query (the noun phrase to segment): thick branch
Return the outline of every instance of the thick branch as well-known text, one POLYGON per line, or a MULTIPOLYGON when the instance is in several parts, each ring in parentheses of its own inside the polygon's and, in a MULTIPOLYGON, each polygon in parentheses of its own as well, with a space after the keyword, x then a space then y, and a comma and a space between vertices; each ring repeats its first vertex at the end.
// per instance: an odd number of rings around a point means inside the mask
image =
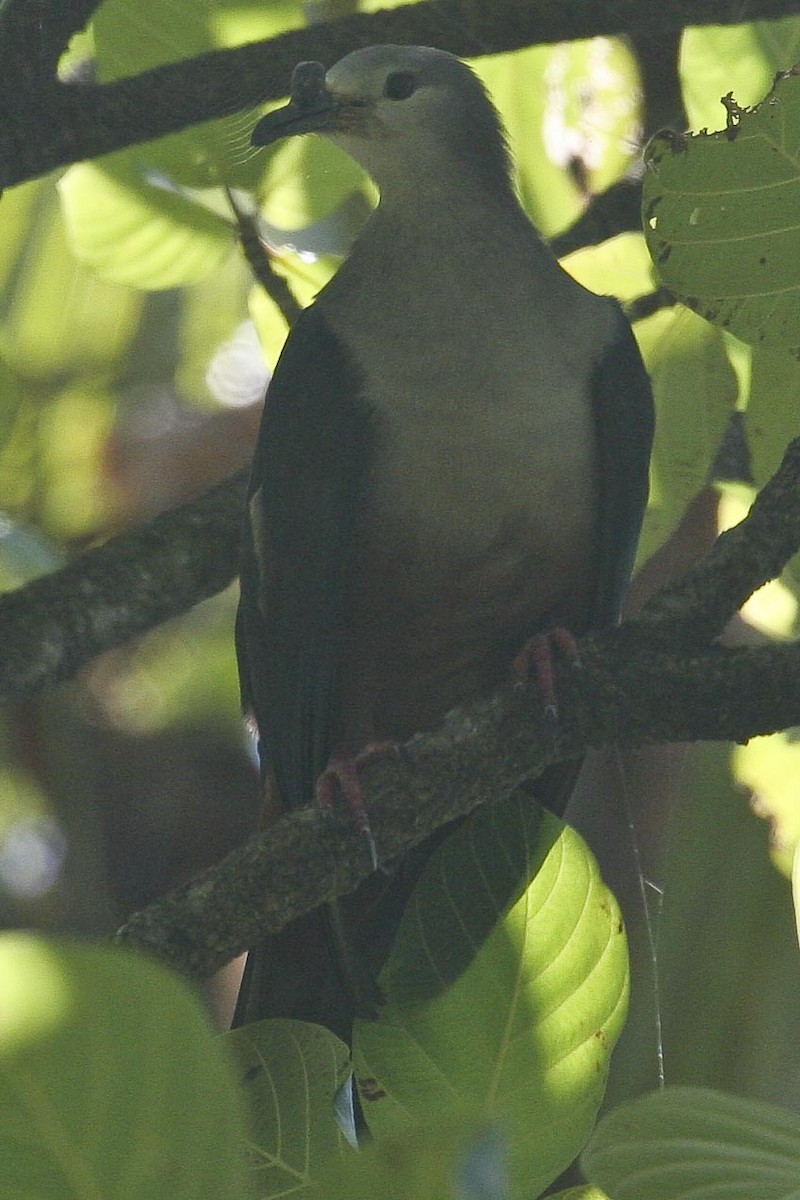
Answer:
MULTIPOLYGON (((750 650, 699 646, 719 631, 732 611, 756 588, 779 571, 800 545, 800 438, 790 446, 779 471, 759 497, 745 521, 718 540, 710 555, 680 583, 662 591, 635 619, 619 629, 582 639, 583 670, 567 667, 559 672, 560 721, 556 729, 544 718, 538 698, 519 686, 507 688, 487 701, 450 715, 439 732, 415 737, 401 751, 365 765, 361 778, 375 839, 384 861, 400 855, 441 825, 487 801, 501 798, 554 762, 577 757, 588 747, 629 746, 672 740, 742 740, 800 723, 800 648, 793 644, 750 650)), ((120 930, 119 939, 143 944, 173 964, 195 975, 208 975, 267 931, 275 931, 303 912, 356 886, 371 870, 364 842, 347 819, 341 827, 310 808, 285 818, 201 877, 133 918, 120 930)))
MULTIPOLYGON (((558 682, 562 717, 556 730, 544 719, 538 698, 519 685, 504 690, 489 701, 450 715, 439 732, 415 737, 399 753, 369 762, 360 776, 378 850, 383 862, 402 854, 440 826, 486 802, 498 800, 554 762, 578 756, 588 747, 635 746, 665 740, 739 740, 800 723, 800 651, 796 645, 749 650, 716 648, 688 659, 653 653, 645 635, 624 628, 584 642, 585 670, 564 670, 558 682)), ((356 887, 371 871, 367 846, 348 817, 337 823, 311 807, 289 815, 190 883, 134 916, 119 930, 118 939, 145 948, 193 977, 205 978, 268 932, 278 930, 295 917, 356 887)))
MULTIPOLYGON (((19 699, 55 681, 70 677, 99 653, 119 645, 220 590, 232 580, 238 568, 238 539, 246 477, 243 473, 211 490, 198 501, 163 514, 140 530, 120 535, 77 559, 67 567, 0 598, 0 700, 19 699)), ((778 574, 800 543, 800 440, 790 444, 780 469, 760 493, 746 521, 723 535, 707 558, 684 578, 655 596, 631 625, 634 630, 646 626, 649 638, 688 651, 708 644, 755 589, 778 574)))
POLYGON ((551 240, 550 246, 554 254, 559 258, 590 245, 597 245, 623 232, 642 232, 641 208, 642 200, 642 186, 640 180, 622 180, 592 198, 591 203, 569 228, 551 240))
POLYGON ((158 516, 145 528, 120 535, 74 560, 64 569, 36 580, 17 591, 0 596, 0 700, 16 699, 73 675, 98 653, 116 646, 213 595, 230 583, 238 571, 239 530, 247 476, 243 473, 207 492, 201 499, 158 516))
POLYGON ((547 0, 436 0, 348 16, 287 33, 271 40, 216 52, 103 85, 59 83, 51 73, 59 41, 65 44, 78 19, 89 15, 97 6, 89 0, 74 0, 60 18, 55 0, 10 0, 0 15, 0 187, 22 182, 60 166, 93 157, 257 105, 285 94, 293 65, 303 59, 317 59, 328 64, 359 46, 384 42, 429 44, 468 57, 518 49, 524 46, 621 33, 655 36, 673 34, 687 25, 728 24, 794 15, 797 0, 741 0, 734 6, 727 0, 674 0, 669 4, 632 6, 621 0, 576 0, 568 5, 555 5, 547 0))

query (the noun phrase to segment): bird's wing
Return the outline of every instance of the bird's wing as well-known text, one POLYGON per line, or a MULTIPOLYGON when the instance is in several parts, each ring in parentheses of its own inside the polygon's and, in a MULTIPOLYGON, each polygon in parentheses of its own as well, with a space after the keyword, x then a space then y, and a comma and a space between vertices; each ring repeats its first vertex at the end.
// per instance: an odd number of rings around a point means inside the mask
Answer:
POLYGON ((651 386, 630 326, 614 301, 618 319, 616 331, 594 371, 591 386, 597 443, 600 514, 597 532, 596 586, 594 590, 589 628, 605 628, 618 620, 633 567, 648 491, 648 467, 652 443, 654 418, 651 386))
POLYGON ((274 777, 283 804, 291 808, 312 802, 314 782, 330 756, 330 717, 336 705, 342 593, 359 503, 369 464, 370 411, 361 399, 361 381, 348 353, 327 325, 317 305, 302 313, 288 338, 268 390, 265 413, 254 458, 248 494, 236 639, 244 708, 252 712, 258 725, 263 769, 274 777))
MULTIPOLYGON (((596 526, 593 564, 587 564, 593 575, 585 630, 608 628, 619 620, 634 563, 640 530, 648 495, 648 472, 654 423, 651 385, 629 324, 615 301, 608 301, 614 308, 617 326, 595 368, 590 383, 596 440, 599 513, 596 526)), ((559 816, 564 813, 582 765, 582 761, 558 763, 524 787, 559 816)))

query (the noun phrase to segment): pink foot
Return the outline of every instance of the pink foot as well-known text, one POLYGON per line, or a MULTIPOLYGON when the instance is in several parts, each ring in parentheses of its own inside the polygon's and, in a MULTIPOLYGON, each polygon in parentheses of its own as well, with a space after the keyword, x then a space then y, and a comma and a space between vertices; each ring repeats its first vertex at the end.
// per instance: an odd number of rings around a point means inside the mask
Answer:
POLYGON ((556 626, 546 632, 536 635, 527 641, 513 661, 512 668, 514 672, 522 682, 528 682, 533 673, 547 715, 553 719, 557 719, 558 713, 553 652, 554 648, 559 649, 574 666, 581 666, 581 659, 577 643, 572 632, 562 626, 556 626))
POLYGON ((397 752, 397 744, 392 742, 377 742, 368 744, 356 754, 340 749, 333 753, 325 769, 318 778, 315 788, 316 802, 322 811, 332 812, 338 794, 344 799, 353 824, 365 837, 373 870, 377 870, 379 866, 377 850, 365 805, 359 775, 361 767, 375 757, 397 752))

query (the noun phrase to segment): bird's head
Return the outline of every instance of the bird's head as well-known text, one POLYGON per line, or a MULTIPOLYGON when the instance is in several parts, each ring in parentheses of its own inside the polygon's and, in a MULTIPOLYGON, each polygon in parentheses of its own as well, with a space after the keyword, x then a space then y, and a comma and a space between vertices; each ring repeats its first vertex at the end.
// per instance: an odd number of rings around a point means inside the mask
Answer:
POLYGON ((251 135, 254 146, 266 146, 284 137, 311 132, 321 133, 343 149, 369 172, 382 192, 399 183, 418 183, 429 175, 466 171, 506 185, 508 177, 508 159, 500 120, 479 79, 469 67, 450 54, 433 48, 385 45, 366 48, 347 55, 326 72, 321 63, 300 63, 293 73, 289 104, 264 116, 251 135))

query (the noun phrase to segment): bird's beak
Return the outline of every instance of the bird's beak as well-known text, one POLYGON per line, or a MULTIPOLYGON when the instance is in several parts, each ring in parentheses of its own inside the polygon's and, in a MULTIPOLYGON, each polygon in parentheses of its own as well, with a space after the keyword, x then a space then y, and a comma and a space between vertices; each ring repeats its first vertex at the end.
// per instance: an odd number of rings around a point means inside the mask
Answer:
POLYGON ((290 99, 288 104, 265 115, 254 127, 251 137, 252 145, 258 147, 270 145, 284 137, 317 131, 321 132, 333 126, 339 106, 336 99, 326 87, 324 66, 317 62, 302 62, 294 69, 291 82, 290 99))

